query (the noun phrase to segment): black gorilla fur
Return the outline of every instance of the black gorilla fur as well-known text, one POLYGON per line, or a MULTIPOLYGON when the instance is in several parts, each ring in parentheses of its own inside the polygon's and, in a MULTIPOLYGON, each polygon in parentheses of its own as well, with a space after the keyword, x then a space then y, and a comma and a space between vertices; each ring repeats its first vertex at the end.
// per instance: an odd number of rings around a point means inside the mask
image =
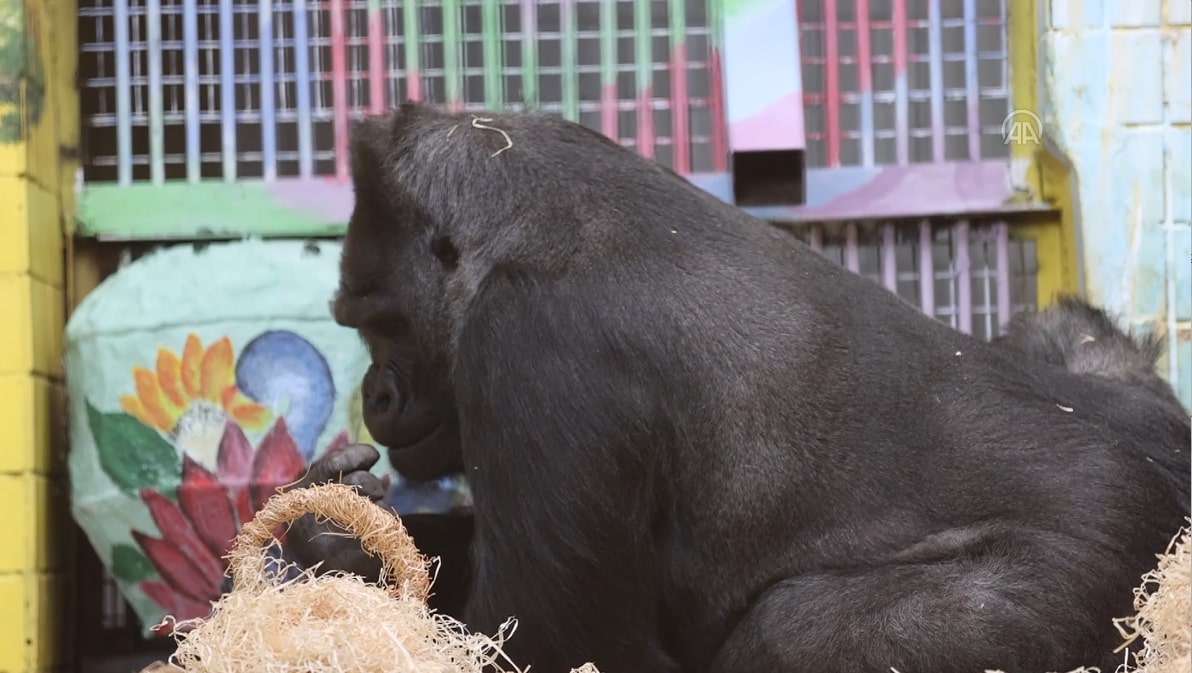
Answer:
POLYGON ((1187 415, 1186 411, 1169 383, 1156 374, 1156 365, 1164 347, 1164 340, 1150 333, 1135 338, 1120 329, 1105 312, 1074 296, 1060 296, 1054 305, 1041 312, 1019 314, 1012 319, 1006 335, 997 338, 993 342, 1016 350, 1030 357, 1063 367, 1075 373, 1103 376, 1147 390, 1176 414, 1187 415))
MULTIPOLYGON (((456 114, 408 103, 392 114, 363 121, 352 137, 356 204, 347 234, 334 316, 369 342, 375 364, 366 386, 366 424, 396 462, 411 459, 437 431, 458 432, 458 442, 437 444, 452 456, 421 457, 464 466, 475 497, 470 588, 463 613, 471 628, 491 632, 510 615, 521 625, 506 649, 518 664, 553 673, 590 660, 609 673, 794 673, 1043 671, 1116 664, 1113 618, 1131 613, 1132 590, 1189 512, 1189 422, 1142 385, 1066 370, 1035 346, 992 345, 954 331, 790 237, 584 127, 540 114, 456 114)), ((319 461, 306 483, 339 477, 376 497, 375 450, 357 445, 319 461)), ((336 567, 369 572, 356 544, 290 535, 300 552, 336 567)))

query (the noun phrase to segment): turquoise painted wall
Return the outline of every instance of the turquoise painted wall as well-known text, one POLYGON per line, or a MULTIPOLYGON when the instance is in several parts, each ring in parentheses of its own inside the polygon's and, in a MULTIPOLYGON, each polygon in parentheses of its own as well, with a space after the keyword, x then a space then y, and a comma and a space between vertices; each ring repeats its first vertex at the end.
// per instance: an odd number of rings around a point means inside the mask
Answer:
POLYGON ((1040 98, 1046 132, 1075 166, 1079 202, 1078 233, 1086 295, 1135 325, 1165 333, 1169 348, 1160 369, 1175 385, 1185 405, 1192 404, 1192 0, 1044 0, 1041 7, 1040 61, 1043 69, 1040 98))

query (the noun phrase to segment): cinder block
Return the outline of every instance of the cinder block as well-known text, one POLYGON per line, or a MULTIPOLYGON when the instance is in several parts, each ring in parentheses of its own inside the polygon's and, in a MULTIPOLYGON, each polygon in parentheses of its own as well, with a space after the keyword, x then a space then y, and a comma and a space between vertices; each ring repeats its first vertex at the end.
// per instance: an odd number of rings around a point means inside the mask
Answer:
POLYGON ((32 279, 30 284, 31 296, 33 372, 56 378, 63 378, 63 337, 65 326, 65 293, 61 287, 56 287, 37 279, 32 279))
POLYGON ((25 89, 25 134, 27 154, 26 165, 26 173, 31 179, 44 187, 52 188, 57 182, 59 149, 54 111, 42 85, 29 83, 25 89))
POLYGON ((65 639, 68 621, 67 606, 69 581, 64 573, 39 573, 34 576, 30 589, 34 599, 31 603, 31 612, 28 621, 32 628, 32 642, 30 646, 31 670, 57 669, 69 660, 65 639))
POLYGON ((29 599, 25 577, 20 574, 0 574, 0 671, 7 673, 21 673, 29 670, 32 635, 28 618, 29 599))
POLYGON ((1192 3, 1184 0, 1164 0, 1164 9, 1167 17, 1166 21, 1168 25, 1178 26, 1181 25, 1192 25, 1192 3))
POLYGON ((28 239, 26 243, 29 257, 29 271, 36 278, 56 288, 64 288, 64 243, 62 221, 59 201, 56 194, 35 183, 30 183, 28 190, 28 239))
POLYGON ((66 416, 67 412, 65 384, 40 375, 24 374, 0 374, 0 408, 5 410, 0 419, 0 445, 8 448, 0 454, 0 474, 20 474, 33 472, 54 477, 64 475, 68 448, 66 416))
POLYGON ((1164 167, 1165 153, 1163 131, 1159 128, 1140 129, 1119 129, 1104 151, 1106 157, 1112 157, 1112 169, 1105 174, 1107 180, 1098 187, 1107 190, 1096 193, 1085 192, 1082 196, 1087 200, 1082 206, 1091 207, 1084 216, 1104 220, 1103 227, 1122 232, 1122 238, 1117 241, 1103 241, 1124 252, 1131 243, 1124 235, 1134 221, 1157 227, 1164 219, 1165 180, 1164 167))
POLYGON ((1106 16, 1105 0, 1051 0, 1049 4, 1049 10, 1047 14, 1049 27, 1054 30, 1067 31, 1085 31, 1089 29, 1102 29, 1107 27, 1106 16))
MULTIPOLYGON (((1192 341, 1180 340, 1176 344, 1177 370, 1178 374, 1177 381, 1173 382, 1182 403, 1187 407, 1192 406, 1192 341)), ((1180 332, 1185 334, 1192 329, 1186 322, 1181 328, 1180 332)))
POLYGON ((1192 321, 1192 229, 1187 222, 1178 224, 1172 231, 1168 232, 1168 243, 1172 249, 1171 256, 1175 263, 1168 270, 1175 284, 1176 294, 1173 310, 1178 321, 1192 321))
POLYGON ((66 607, 68 580, 63 573, 30 573, 22 574, 0 575, 0 670, 4 673, 23 673, 59 667, 66 661, 67 649, 64 641, 68 620, 66 607))
POLYGON ((28 487, 34 505, 32 527, 33 538, 28 558, 29 567, 38 572, 57 572, 66 569, 66 552, 70 547, 73 530, 70 520, 68 486, 65 478, 42 475, 28 475, 28 487))
POLYGON ((4 316, 4 320, 0 323, 0 374, 16 373, 27 374, 33 370, 32 325, 33 313, 31 304, 32 298, 32 278, 27 275, 0 275, 0 316, 4 316))
POLYGON ((68 486, 65 477, 53 477, 28 473, 21 475, 0 475, 0 503, 7 507, 6 543, 0 551, 0 573, 41 573, 62 571, 68 566, 66 552, 71 548, 73 529, 70 524, 68 486))
MULTIPOLYGON (((0 274, 14 274, 27 272, 30 266, 29 225, 28 181, 22 177, 4 176, 0 178, 0 204, 4 204, 0 212, 0 274)), ((0 142, 0 153, 4 145, 0 142)))
POLYGON ((1111 72, 1109 81, 1112 113, 1110 123, 1127 124, 1157 124, 1163 122, 1164 112, 1162 65, 1163 50, 1160 30, 1116 32, 1112 38, 1111 72))
MULTIPOLYGON (((33 539, 33 523, 35 515, 35 506, 31 498, 30 476, 24 475, 0 475, 0 505, 8 518, 8 522, 5 527, 6 543, 0 546, 0 575, 11 573, 23 573, 29 570, 33 539)), ((0 670, 5 670, 1 665, 0 670)))
POLYGON ((0 204, 4 204, 0 217, 0 273, 29 273, 54 287, 64 287, 64 240, 60 204, 56 195, 31 180, 15 177, 0 177, 0 204))
POLYGON ((23 72, 26 82, 25 93, 25 115, 27 151, 27 173, 40 185, 51 188, 57 183, 59 150, 55 106, 68 102, 53 100, 47 93, 46 86, 53 74, 53 64, 54 52, 62 50, 63 43, 55 41, 55 22, 46 9, 50 2, 25 0, 24 4, 26 16, 26 56, 23 72))
POLYGON ((9 105, 0 110, 0 177, 18 177, 25 174, 27 168, 26 123, 25 94, 26 82, 22 79, 15 84, 18 101, 16 105, 9 105))
POLYGON ((5 316, 6 322, 0 324, 0 374, 34 372, 57 378, 62 378, 62 347, 65 318, 65 294, 63 290, 27 275, 0 275, 0 316, 5 316))
MULTIPOLYGON (((1164 44, 1164 91, 1171 123, 1192 123, 1192 29, 1168 31, 1169 41, 1164 44)), ((1187 7, 1192 7, 1192 0, 1183 3, 1187 7)))
POLYGON ((35 455, 38 449, 37 417, 38 394, 35 378, 28 374, 0 374, 0 409, 5 409, 0 421, 0 445, 7 448, 0 452, 0 474, 16 475, 32 471, 36 464, 35 455))
POLYGON ((1167 234, 1160 220, 1142 220, 1134 223, 1135 231, 1131 234, 1139 240, 1133 250, 1137 252, 1132 266, 1133 276, 1130 283, 1131 295, 1129 303, 1132 308, 1132 317, 1152 320, 1165 313, 1167 270, 1167 234))
POLYGON ((54 379, 35 374, 32 378, 33 384, 34 414, 33 419, 34 439, 33 452, 34 470, 39 474, 51 476, 65 476, 69 447, 69 438, 68 405, 66 385, 62 380, 54 379))
POLYGON ((1163 0, 1109 0, 1108 5, 1110 22, 1115 27, 1135 28, 1140 27, 1157 27, 1161 25, 1163 14, 1163 0))
POLYGON ((1169 138, 1167 145, 1168 159, 1168 183, 1167 188, 1172 190, 1170 202, 1172 206, 1171 220, 1185 222, 1192 221, 1192 130, 1185 128, 1168 130, 1169 138))

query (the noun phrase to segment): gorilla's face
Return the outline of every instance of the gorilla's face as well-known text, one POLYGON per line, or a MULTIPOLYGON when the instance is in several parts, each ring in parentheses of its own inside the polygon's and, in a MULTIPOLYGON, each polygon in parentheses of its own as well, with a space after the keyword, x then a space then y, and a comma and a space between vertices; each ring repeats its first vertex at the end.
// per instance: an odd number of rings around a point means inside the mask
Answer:
POLYGON ((425 213, 390 183, 391 123, 373 119, 358 126, 352 149, 355 202, 344 239, 339 288, 331 310, 338 324, 356 330, 368 346, 372 362, 362 382, 362 421, 374 439, 388 448, 391 465, 405 477, 416 480, 434 479, 463 469, 454 398, 447 378, 441 337, 447 318, 440 302, 428 300, 445 281, 444 260, 454 251, 430 235, 425 213))
POLYGON ((444 379, 432 376, 412 356, 411 350, 398 339, 365 335, 373 361, 362 382, 362 414, 364 425, 375 440, 388 448, 390 462, 397 471, 407 478, 421 481, 436 478, 462 470, 462 458, 456 420, 456 412, 444 379))

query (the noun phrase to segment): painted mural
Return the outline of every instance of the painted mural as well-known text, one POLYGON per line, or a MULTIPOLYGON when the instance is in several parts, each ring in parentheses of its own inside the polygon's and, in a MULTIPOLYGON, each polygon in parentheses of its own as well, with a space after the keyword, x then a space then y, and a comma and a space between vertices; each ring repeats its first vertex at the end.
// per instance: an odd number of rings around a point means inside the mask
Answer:
MULTIPOLYGON (((67 329, 67 373, 72 412, 71 473, 74 515, 145 627, 208 615, 210 603, 226 589, 226 549, 239 529, 279 487, 297 481, 321 453, 354 441, 371 442, 360 421, 358 383, 369 362, 357 335, 334 324, 327 306, 337 280, 338 244, 248 241, 196 250, 188 245, 162 251, 127 266, 98 287, 73 314, 67 329)), ((396 477, 388 501, 398 512, 442 512, 470 505, 466 486, 454 477, 424 484, 396 477)), ((383 458, 377 471, 390 470, 383 458)))
POLYGON ((0 0, 0 143, 15 143, 22 139, 26 122, 34 125, 40 120, 44 107, 43 96, 37 95, 23 97, 26 104, 22 111, 22 86, 27 82, 44 83, 45 75, 39 44, 41 32, 37 29, 37 13, 25 11, 24 4, 18 0, 0 0))

